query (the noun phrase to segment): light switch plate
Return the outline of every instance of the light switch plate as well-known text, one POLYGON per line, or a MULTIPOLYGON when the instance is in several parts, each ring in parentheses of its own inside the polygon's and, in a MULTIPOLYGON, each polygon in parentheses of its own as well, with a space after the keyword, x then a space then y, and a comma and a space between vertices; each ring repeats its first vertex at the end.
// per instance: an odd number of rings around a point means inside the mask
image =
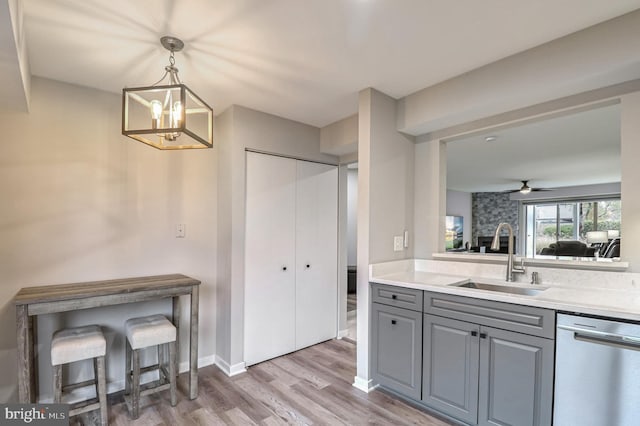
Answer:
POLYGON ((402 251, 403 249, 404 241, 404 237, 402 236, 394 236, 394 251, 402 251))
POLYGON ((184 224, 177 224, 176 227, 176 238, 185 238, 186 230, 186 225, 184 224))

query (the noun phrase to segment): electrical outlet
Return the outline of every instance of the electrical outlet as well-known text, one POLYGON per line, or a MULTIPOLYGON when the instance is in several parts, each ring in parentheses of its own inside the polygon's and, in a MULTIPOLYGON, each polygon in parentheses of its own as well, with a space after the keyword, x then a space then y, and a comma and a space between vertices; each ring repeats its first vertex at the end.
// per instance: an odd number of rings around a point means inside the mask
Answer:
POLYGON ((176 238, 185 238, 186 230, 186 225, 184 224, 177 224, 176 227, 176 238))
POLYGON ((404 237, 402 236, 394 236, 394 251, 402 251, 403 249, 404 241, 404 237))

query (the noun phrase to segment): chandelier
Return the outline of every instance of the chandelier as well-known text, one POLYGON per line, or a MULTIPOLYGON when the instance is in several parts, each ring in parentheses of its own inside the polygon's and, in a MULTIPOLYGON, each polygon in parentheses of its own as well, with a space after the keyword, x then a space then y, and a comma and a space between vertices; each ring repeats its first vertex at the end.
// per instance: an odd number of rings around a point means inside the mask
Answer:
POLYGON ((159 149, 166 150, 209 148, 213 146, 212 140, 213 126, 213 111, 204 101, 180 81, 175 63, 174 53, 183 50, 184 44, 179 38, 165 36, 160 39, 162 46, 170 52, 169 65, 165 66, 165 72, 161 79, 151 86, 123 89, 122 134, 159 149))

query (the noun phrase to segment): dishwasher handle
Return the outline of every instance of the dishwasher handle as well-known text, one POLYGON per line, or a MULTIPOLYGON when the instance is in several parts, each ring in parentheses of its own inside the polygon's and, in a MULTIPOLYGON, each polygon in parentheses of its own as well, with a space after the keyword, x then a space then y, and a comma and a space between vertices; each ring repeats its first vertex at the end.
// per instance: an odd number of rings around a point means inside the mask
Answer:
POLYGON ((574 339, 584 341, 600 344, 621 346, 632 349, 640 350, 640 337, 628 336, 610 333, 594 330, 590 330, 578 327, 562 325, 558 325, 557 328, 573 332, 574 334, 574 339))

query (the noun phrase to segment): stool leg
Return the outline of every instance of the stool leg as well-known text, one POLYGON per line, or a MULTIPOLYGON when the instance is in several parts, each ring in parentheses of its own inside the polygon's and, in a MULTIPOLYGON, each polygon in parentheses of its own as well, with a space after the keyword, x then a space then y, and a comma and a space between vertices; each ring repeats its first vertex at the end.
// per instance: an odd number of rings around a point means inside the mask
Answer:
POLYGON ((97 394, 99 401, 100 406, 101 424, 102 426, 106 426, 108 423, 107 398, 106 391, 106 378, 105 357, 101 356, 97 358, 97 368, 96 373, 98 385, 98 390, 97 394))
POLYGON ((139 348, 132 351, 133 372, 132 375, 132 394, 131 398, 132 412, 132 418, 136 420, 139 416, 140 390, 140 369, 139 348))
POLYGON ((128 339, 125 339, 125 395, 131 395, 131 386, 132 356, 132 350, 128 339))
POLYGON ((161 385, 165 383, 166 383, 167 378, 164 374, 163 372, 163 368, 165 364, 165 353, 164 349, 165 345, 157 345, 156 350, 157 350, 157 354, 159 371, 159 384, 161 385))
POLYGON ((61 364, 53 366, 53 373, 54 395, 54 403, 60 403, 62 394, 62 365, 61 364))
POLYGON ((99 396, 99 389, 98 370, 98 358, 96 357, 97 358, 93 358, 93 363, 94 379, 95 393, 97 399, 99 396))
POLYGON ((171 405, 176 406, 177 402, 176 381, 177 383, 176 374, 176 362, 177 358, 176 353, 176 342, 174 341, 169 343, 169 375, 170 389, 171 405))

